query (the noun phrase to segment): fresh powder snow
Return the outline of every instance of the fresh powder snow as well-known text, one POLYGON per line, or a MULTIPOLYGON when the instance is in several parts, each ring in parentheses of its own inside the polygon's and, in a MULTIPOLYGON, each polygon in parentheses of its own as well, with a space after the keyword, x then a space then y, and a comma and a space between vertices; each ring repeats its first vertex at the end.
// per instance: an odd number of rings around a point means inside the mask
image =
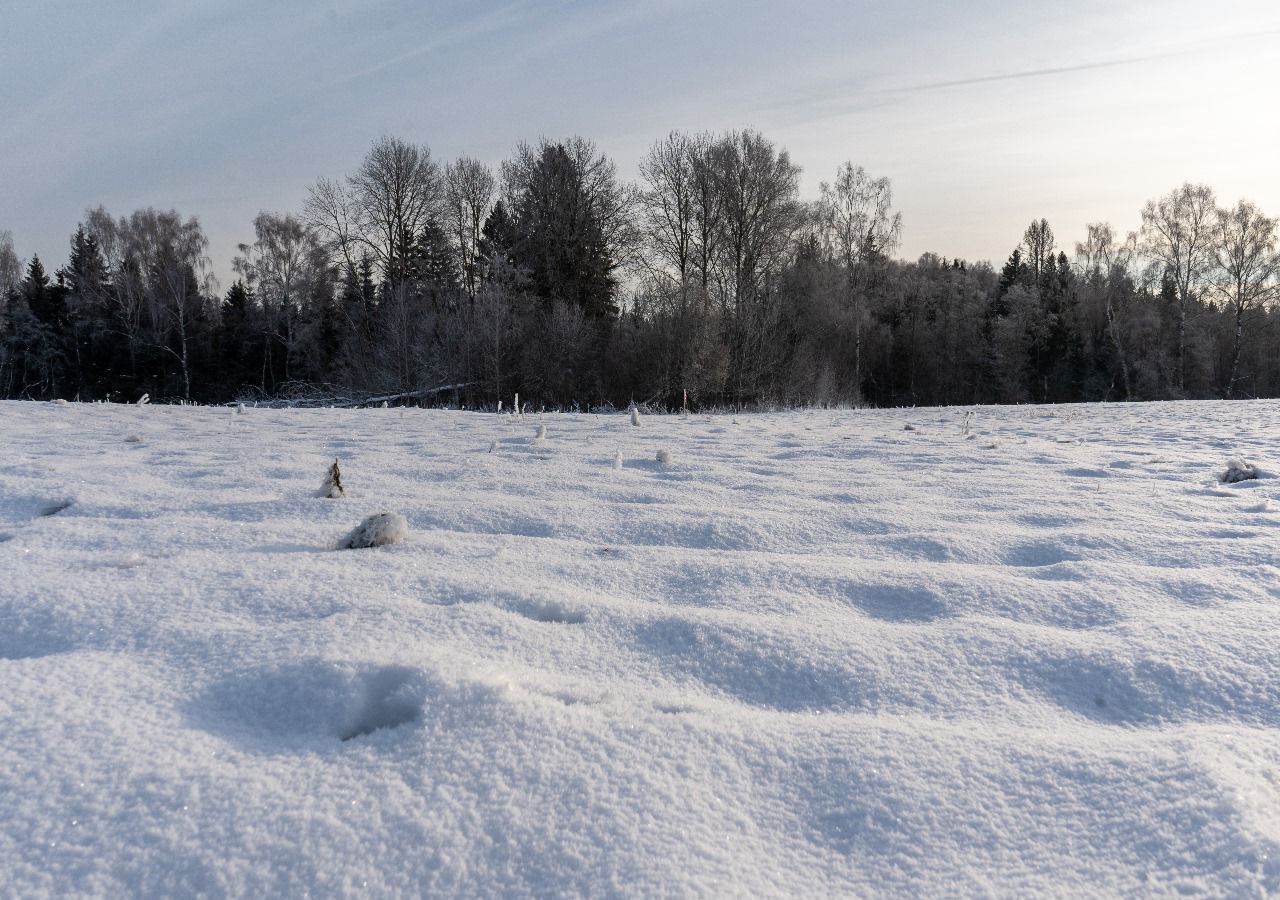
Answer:
POLYGON ((0 892, 7 896, 487 896, 1256 895, 1280 892, 1280 486, 1275 479, 1280 401, 645 417, 546 414, 556 439, 531 441, 528 423, 509 416, 421 410, 300 410, 0 403, 0 892), (400 542, 352 552, 332 549, 364 518, 386 512, 400 542), (317 497, 317 481, 337 458, 349 491, 340 502, 317 497), (1259 477, 1227 484, 1219 479, 1229 459, 1247 459, 1259 477))

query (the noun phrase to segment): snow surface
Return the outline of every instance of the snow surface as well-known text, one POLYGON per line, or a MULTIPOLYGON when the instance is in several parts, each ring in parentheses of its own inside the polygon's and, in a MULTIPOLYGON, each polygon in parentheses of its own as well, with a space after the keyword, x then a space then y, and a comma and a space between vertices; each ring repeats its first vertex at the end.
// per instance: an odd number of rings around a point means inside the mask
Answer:
POLYGON ((309 411, 0 403, 0 894, 7 896, 657 895, 1256 894, 1280 892, 1280 509, 1273 477, 1224 486, 1216 478, 1233 455, 1275 470, 1280 402, 978 408, 965 430, 966 409, 851 411, 709 417, 548 416, 550 437, 532 443, 530 418, 409 410, 309 411), (407 542, 355 553, 330 549, 361 518, 387 509, 407 517, 407 542), (317 500, 314 485, 338 456, 349 496, 317 500))

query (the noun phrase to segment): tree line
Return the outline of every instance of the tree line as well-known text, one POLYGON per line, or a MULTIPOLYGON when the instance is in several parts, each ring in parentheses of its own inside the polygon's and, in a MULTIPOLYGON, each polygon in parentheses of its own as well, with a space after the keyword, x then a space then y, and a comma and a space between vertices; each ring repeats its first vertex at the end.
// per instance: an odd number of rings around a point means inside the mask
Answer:
POLYGON ((236 400, 398 397, 411 402, 491 407, 514 394, 549 407, 588 408, 636 402, 659 408, 851 404, 903 405, 1280 396, 1280 267, 1276 222, 1247 201, 1222 206, 1208 186, 1185 184, 1142 208, 1140 229, 1123 235, 1107 223, 1092 224, 1068 252, 1045 219, 1033 220, 1001 268, 926 253, 913 262, 894 259, 903 228, 889 182, 846 162, 811 202, 799 198, 800 169, 785 150, 755 130, 671 135, 652 145, 633 180, 621 177, 611 159, 585 138, 522 144, 496 171, 466 156, 442 166, 425 146, 388 136, 378 140, 351 174, 314 183, 301 211, 260 213, 234 261, 235 281, 222 293, 211 276, 206 237, 197 219, 150 208, 117 217, 100 207, 88 210, 72 236, 67 263, 50 273, 39 258, 19 260, 10 233, 0 231, 0 396, 11 398, 236 400))

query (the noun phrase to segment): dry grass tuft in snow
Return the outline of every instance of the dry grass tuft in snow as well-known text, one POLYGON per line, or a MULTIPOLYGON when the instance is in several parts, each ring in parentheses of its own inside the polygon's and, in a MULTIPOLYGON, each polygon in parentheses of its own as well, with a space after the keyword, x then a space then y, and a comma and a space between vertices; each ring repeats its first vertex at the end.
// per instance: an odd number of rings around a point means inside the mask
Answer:
POLYGON ((318 493, 319 498, 334 499, 345 497, 345 489, 342 483, 339 462, 336 458, 328 470, 324 481, 318 493))
POLYGON ((405 542, 408 535, 408 523, 401 514, 384 512, 368 517, 338 544, 338 549, 364 549, 405 542))

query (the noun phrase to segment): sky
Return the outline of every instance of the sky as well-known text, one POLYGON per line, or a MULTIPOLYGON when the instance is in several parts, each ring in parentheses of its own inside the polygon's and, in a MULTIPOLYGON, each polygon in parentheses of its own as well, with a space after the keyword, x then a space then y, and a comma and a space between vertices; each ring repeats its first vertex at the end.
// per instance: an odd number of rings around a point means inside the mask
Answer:
POLYGON ((780 144, 803 169, 802 194, 811 198, 845 159, 891 179, 904 224, 900 256, 912 259, 927 251, 951 258, 1004 260, 1031 219, 1045 217, 1068 252, 1090 221, 1110 221, 1120 232, 1138 228, 1141 205, 1187 181, 1208 183, 1225 203, 1244 197, 1280 216, 1280 5, 1272 0, 1068 0, 1052 4, 1009 0, 785 3, 760 0, 612 0, 560 2, 411 2, 407 0, 315 0, 293 3, 19 0, 5 4, 0 50, 0 230, 11 230, 20 256, 39 253, 50 269, 65 261, 69 237, 88 208, 102 205, 118 216, 149 205, 199 217, 209 238, 214 271, 227 287, 237 243, 250 241, 257 211, 299 212, 311 183, 353 171, 375 138, 387 134, 428 145, 441 162, 467 154, 497 166, 519 141, 579 135, 593 139, 630 179, 648 146, 668 132, 754 127, 780 144))

